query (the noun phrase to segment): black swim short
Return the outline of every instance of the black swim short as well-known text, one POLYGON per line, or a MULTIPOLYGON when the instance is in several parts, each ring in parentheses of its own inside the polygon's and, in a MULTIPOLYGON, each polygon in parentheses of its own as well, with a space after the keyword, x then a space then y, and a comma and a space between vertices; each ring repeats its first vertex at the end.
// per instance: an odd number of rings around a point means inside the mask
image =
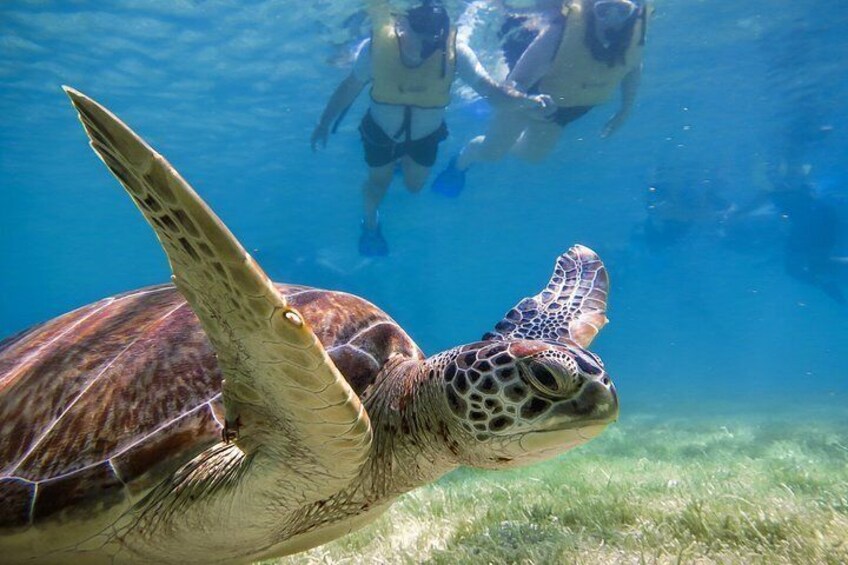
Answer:
POLYGON ((594 106, 574 106, 572 107, 559 107, 554 113, 547 117, 547 119, 563 127, 581 117, 590 111, 594 106))
MULTIPOLYGON (((547 120, 555 123, 563 127, 578 119, 590 111, 595 106, 573 106, 569 107, 558 107, 556 111, 547 117, 547 120)), ((532 87, 528 89, 527 93, 535 95, 540 94, 539 83, 535 83, 532 87)))
POLYGON ((396 141, 386 134, 383 130, 374 120, 369 111, 364 116, 359 128, 365 154, 365 160, 369 167, 380 167, 389 164, 406 155, 419 165, 429 168, 435 163, 439 143, 447 138, 448 130, 444 122, 432 133, 420 139, 400 141, 396 141))

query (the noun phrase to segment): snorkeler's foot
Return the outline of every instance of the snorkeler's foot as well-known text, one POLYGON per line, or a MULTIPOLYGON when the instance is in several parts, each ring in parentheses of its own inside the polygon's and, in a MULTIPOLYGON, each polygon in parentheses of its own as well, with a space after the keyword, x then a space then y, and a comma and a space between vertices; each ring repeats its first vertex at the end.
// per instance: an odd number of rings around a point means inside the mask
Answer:
POLYGON ((466 176, 466 170, 460 170, 457 166, 457 157, 455 156, 450 161, 447 167, 434 180, 432 186, 433 191, 448 197, 457 197, 465 186, 466 176))
POLYGON ((368 227, 363 219, 362 226, 362 232, 359 241, 359 253, 364 256, 373 257, 384 256, 388 255, 388 245, 381 232, 379 223, 373 228, 368 227))

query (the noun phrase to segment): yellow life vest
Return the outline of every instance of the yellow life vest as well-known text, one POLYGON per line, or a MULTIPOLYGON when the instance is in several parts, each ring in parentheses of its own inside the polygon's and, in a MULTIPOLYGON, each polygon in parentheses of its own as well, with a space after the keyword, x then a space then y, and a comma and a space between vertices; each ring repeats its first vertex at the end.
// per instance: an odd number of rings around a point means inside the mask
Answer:
POLYGON ((539 92, 552 96, 559 107, 590 106, 601 104, 610 99, 625 76, 641 64, 646 22, 646 17, 639 16, 634 26, 631 42, 625 53, 625 64, 616 64, 611 67, 606 62, 595 59, 585 42, 587 19, 583 11, 591 8, 578 0, 568 7, 566 23, 561 42, 549 72, 539 83, 539 92))
POLYGON ((394 17, 387 17, 379 24, 375 24, 371 42, 371 59, 373 82, 371 93, 372 99, 380 103, 428 108, 444 108, 450 103, 450 89, 454 78, 456 63, 456 29, 452 26, 448 34, 445 49, 436 51, 416 67, 407 67, 401 59, 399 40, 396 30, 394 17))

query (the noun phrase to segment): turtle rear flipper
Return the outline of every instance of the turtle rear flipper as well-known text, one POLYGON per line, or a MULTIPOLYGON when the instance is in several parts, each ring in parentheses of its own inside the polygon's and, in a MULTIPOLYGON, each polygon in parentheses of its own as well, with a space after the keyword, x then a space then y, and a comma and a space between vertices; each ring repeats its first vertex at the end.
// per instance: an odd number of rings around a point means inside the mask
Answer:
POLYGON ((587 348, 594 338, 607 322, 606 312, 609 284, 607 271, 597 254, 586 246, 576 245, 558 258, 554 272, 547 286, 539 294, 524 299, 508 312, 503 320, 495 326, 495 330, 484 335, 483 340, 502 339, 529 339, 560 342, 565 338, 587 348))
POLYGON ((187 299, 215 348, 224 378, 223 397, 227 415, 226 441, 231 441, 248 454, 263 452, 284 458, 295 476, 322 476, 322 480, 298 487, 298 494, 320 496, 350 482, 368 455, 372 433, 369 418, 356 394, 347 383, 299 312, 292 307, 222 222, 167 161, 110 112, 80 92, 65 87, 90 138, 91 146, 129 193, 157 235, 172 268, 174 282, 187 299))

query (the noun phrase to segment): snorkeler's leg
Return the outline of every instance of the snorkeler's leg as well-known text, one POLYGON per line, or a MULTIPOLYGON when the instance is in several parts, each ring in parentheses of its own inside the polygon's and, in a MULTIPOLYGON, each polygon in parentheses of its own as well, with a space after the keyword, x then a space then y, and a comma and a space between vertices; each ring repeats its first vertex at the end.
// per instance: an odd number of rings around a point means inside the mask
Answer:
POLYGON ((462 149, 456 160, 456 167, 461 171, 465 171, 475 163, 483 161, 497 161, 502 159, 519 139, 525 128, 529 125, 529 121, 524 114, 514 111, 496 111, 486 134, 474 138, 462 149))
POLYGON ((385 165, 374 167, 369 167, 369 175, 363 186, 364 216, 362 222, 362 231, 359 241, 359 251, 361 255, 373 257, 388 255, 388 245, 381 232, 378 215, 378 209, 392 181, 396 160, 394 160, 385 165))
POLYGON ((363 196, 364 212, 363 221, 365 227, 372 230, 376 229, 378 224, 377 213, 380 204, 384 198, 393 177, 393 173, 395 162, 394 161, 385 165, 376 167, 369 167, 368 177, 363 185, 363 196))
POLYGON ((423 187, 430 172, 430 168, 422 165, 418 163, 407 154, 401 160, 405 187, 411 192, 415 193, 419 192, 423 187))
POLYGON ((539 163, 549 156, 555 147, 561 135, 564 128, 555 122, 547 122, 537 121, 530 124, 524 131, 522 136, 514 145, 511 152, 517 157, 523 160, 534 163, 539 163))
POLYGON ((459 154, 451 159, 448 165, 436 178, 433 183, 433 190, 440 194, 451 197, 456 197, 461 192, 465 185, 466 173, 469 167, 479 161, 497 161, 504 157, 519 138, 527 122, 527 118, 516 112, 502 111, 495 114, 486 135, 474 138, 463 148, 459 154))

